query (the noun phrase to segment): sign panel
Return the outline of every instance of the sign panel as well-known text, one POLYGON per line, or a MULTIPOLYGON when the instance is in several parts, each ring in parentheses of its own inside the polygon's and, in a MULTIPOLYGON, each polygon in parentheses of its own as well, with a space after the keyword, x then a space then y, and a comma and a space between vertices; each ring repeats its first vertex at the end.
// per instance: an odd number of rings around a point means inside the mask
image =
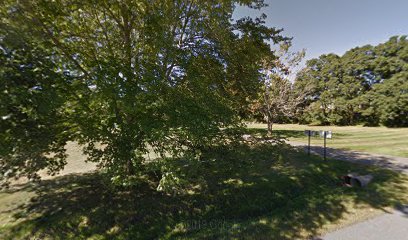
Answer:
POLYGON ((326 133, 326 137, 327 139, 331 139, 332 137, 332 131, 322 131, 324 130, 316 131, 308 130, 304 130, 304 135, 309 136, 309 135, 311 136, 315 136, 324 138, 324 134, 326 133))
POLYGON ((325 131, 320 130, 319 133, 319 135, 320 137, 324 137, 325 131))

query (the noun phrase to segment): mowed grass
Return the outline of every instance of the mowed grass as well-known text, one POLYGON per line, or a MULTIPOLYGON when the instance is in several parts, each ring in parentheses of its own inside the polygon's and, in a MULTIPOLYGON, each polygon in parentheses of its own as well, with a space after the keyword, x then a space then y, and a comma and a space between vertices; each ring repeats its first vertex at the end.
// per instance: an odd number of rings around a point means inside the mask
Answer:
MULTIPOLYGON (((333 132, 333 138, 327 140, 327 146, 340 149, 361 151, 371 153, 389 155, 393 156, 408 157, 408 128, 397 128, 375 127, 351 126, 312 126, 292 124, 275 124, 273 127, 274 135, 278 137, 285 137, 293 141, 302 142, 307 143, 307 137, 304 133, 304 130, 325 130, 333 132)), ((266 124, 249 124, 248 127, 252 129, 257 129, 262 131, 266 131, 266 124)), ((311 145, 323 145, 323 138, 319 137, 311 137, 311 145)))
POLYGON ((201 160, 193 164, 185 159, 174 159, 169 162, 173 170, 182 172, 185 179, 189 179, 184 185, 185 191, 171 194, 156 191, 160 172, 154 165, 145 167, 150 170, 143 178, 141 184, 133 188, 113 188, 103 173, 71 174, 46 180, 39 184, 24 184, 2 192, 0 196, 0 239, 196 239, 305 239, 319 234, 341 224, 347 224, 401 203, 406 203, 408 199, 407 176, 386 170, 338 161, 325 161, 317 156, 307 156, 304 152, 296 150, 285 144, 258 144, 239 144, 216 147, 203 154, 201 160), (349 172, 374 175, 374 181, 366 188, 350 188, 342 186, 339 177, 349 172))

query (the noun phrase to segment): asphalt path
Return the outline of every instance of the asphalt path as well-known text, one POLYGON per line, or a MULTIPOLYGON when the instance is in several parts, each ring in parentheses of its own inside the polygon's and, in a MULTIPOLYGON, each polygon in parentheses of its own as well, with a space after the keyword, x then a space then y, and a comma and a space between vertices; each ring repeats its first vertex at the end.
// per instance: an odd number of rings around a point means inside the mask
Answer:
POLYGON ((320 238, 324 240, 372 240, 408 240, 408 206, 402 209, 392 211, 394 212, 384 214, 368 220, 346 227, 330 233, 320 238))
MULTIPOLYGON (((400 207, 388 213, 383 214, 362 222, 337 230, 320 237, 313 239, 328 240, 386 240, 390 239, 395 240, 408 240, 408 206, 401 205, 400 207)), ((343 150, 332 148, 327 148, 326 151, 327 157, 333 159, 358 163, 372 165, 408 174, 408 158, 384 155, 353 151, 343 150)), ((310 150, 312 154, 324 155, 324 148, 321 146, 311 146, 310 150)), ((308 151, 308 147, 305 143, 288 141, 292 146, 298 147, 308 151)))
MULTIPOLYGON (((344 150, 327 147, 326 152, 328 158, 339 160, 352 162, 364 164, 373 165, 384 168, 408 174, 408 158, 385 155, 375 154, 368 153, 348 150, 344 150)), ((323 156, 324 154, 324 147, 320 146, 312 145, 311 148, 311 153, 316 154, 323 156)), ((307 152, 307 144, 299 142, 287 141, 287 143, 293 146, 297 147, 302 148, 307 152)))

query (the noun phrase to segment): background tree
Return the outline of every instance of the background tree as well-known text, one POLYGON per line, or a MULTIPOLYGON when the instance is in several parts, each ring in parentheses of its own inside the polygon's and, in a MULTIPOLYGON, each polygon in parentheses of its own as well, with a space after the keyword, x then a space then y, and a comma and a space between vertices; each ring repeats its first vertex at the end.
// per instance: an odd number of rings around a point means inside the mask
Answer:
POLYGON ((303 113, 299 118, 300 122, 319 124, 353 125, 361 123, 367 125, 375 125, 382 124, 388 126, 406 126, 407 116, 404 102, 406 97, 407 87, 406 88, 408 65, 407 57, 408 47, 408 42, 405 36, 393 37, 385 43, 374 46, 367 45, 362 47, 353 48, 340 57, 333 54, 323 55, 316 59, 309 60, 306 67, 297 75, 296 84, 300 88, 311 85, 314 91, 309 95, 307 104, 303 106, 303 113))
POLYGON ((307 88, 299 89, 295 89, 291 81, 294 73, 297 67, 302 60, 305 54, 305 50, 298 52, 290 52, 291 45, 289 41, 285 41, 281 43, 274 59, 267 59, 264 63, 264 76, 262 80, 263 86, 259 98, 254 105, 254 109, 255 113, 261 113, 263 120, 267 123, 268 129, 268 133, 272 135, 273 124, 280 120, 285 120, 295 116, 298 106, 305 101, 305 99, 307 88))
POLYGON ((370 101, 369 102, 370 104, 363 109, 363 113, 375 119, 375 123, 381 123, 386 126, 393 127, 407 127, 408 125, 408 72, 400 72, 400 73, 393 75, 393 77, 381 84, 376 84, 370 92, 366 94, 370 101))
POLYGON ((66 141, 77 141, 83 146, 89 160, 97 163, 111 175, 113 181, 124 184, 130 184, 143 172, 146 153, 152 151, 161 156, 183 156, 221 141, 225 136, 225 129, 240 125, 240 118, 246 114, 248 105, 256 95, 260 85, 261 60, 273 56, 269 43, 281 41, 280 30, 264 26, 264 15, 257 19, 245 18, 233 22, 231 18, 235 5, 240 4, 255 8, 264 6, 263 1, 231 0, 209 1, 182 0, 176 1, 135 1, 131 0, 117 1, 70 0, 48 1, 37 0, 23 1, 5 0, 1 9, 0 47, 1 53, 0 77, 1 85, 1 131, 0 174, 7 177, 34 176, 39 169, 47 169, 53 174, 65 165, 65 146, 66 141))

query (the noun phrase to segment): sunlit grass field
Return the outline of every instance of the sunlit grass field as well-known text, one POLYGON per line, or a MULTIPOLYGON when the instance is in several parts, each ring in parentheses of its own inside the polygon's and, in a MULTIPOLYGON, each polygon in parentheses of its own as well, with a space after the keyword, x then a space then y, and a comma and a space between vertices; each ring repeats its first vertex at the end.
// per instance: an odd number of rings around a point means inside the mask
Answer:
MULTIPOLYGON (((275 136, 285 137, 293 141, 302 142, 307 143, 307 137, 304 133, 304 130, 324 130, 333 132, 333 138, 327 140, 327 145, 328 147, 360 151, 371 153, 389 155, 393 156, 408 157, 408 128, 397 128, 375 127, 351 126, 339 127, 341 126, 312 126, 292 124, 275 124, 273 128, 275 136)), ((323 138, 317 137, 311 137, 311 145, 323 145, 323 138)), ((248 124, 248 128, 261 129, 266 130, 266 124, 248 124)))

